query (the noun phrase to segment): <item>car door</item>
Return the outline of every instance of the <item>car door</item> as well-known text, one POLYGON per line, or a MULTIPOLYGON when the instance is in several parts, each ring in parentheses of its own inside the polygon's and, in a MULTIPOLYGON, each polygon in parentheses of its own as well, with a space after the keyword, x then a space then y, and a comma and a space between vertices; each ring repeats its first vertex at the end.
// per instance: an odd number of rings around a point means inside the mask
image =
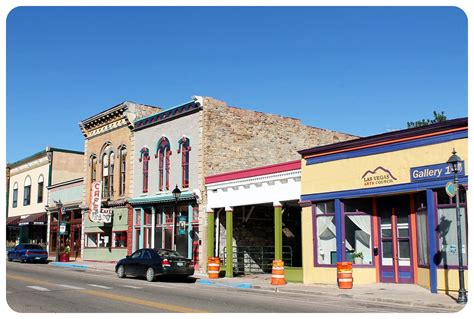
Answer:
POLYGON ((141 257, 137 264, 137 276, 145 276, 146 274, 147 269, 152 265, 152 257, 151 253, 149 249, 144 249, 142 253, 141 257))
POLYGON ((137 274, 137 268, 139 261, 140 261, 143 250, 139 250, 135 252, 130 256, 131 257, 125 260, 124 266, 125 274, 128 275, 136 276, 137 274))
POLYGON ((19 259, 20 255, 20 251, 22 250, 24 245, 20 244, 21 245, 17 245, 11 253, 11 255, 10 255, 12 259, 19 259))

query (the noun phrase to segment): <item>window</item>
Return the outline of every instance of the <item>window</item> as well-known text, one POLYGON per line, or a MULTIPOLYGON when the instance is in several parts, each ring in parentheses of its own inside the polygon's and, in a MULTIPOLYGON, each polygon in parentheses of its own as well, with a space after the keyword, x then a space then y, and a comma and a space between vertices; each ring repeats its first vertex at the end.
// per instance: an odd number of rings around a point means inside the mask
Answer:
POLYGON ((335 218, 334 201, 329 202, 316 203, 316 212, 315 216, 316 220, 316 227, 317 243, 316 248, 317 264, 322 265, 336 264, 336 231, 335 218))
POLYGON ((112 151, 109 155, 109 195, 112 196, 113 196, 114 192, 114 154, 112 151))
POLYGON ((146 250, 145 251, 144 249, 142 258, 145 259, 152 259, 152 257, 150 251, 146 250))
POLYGON ((345 237, 343 241, 345 244, 345 260, 353 262, 355 264, 361 264, 370 265, 373 263, 372 256, 372 226, 371 222, 372 210, 372 199, 354 199, 344 201, 344 233, 345 237))
POLYGON ((95 182, 97 179, 97 159, 96 155, 91 155, 90 159, 91 173, 91 182, 95 182))
POLYGON ((12 207, 15 208, 17 207, 18 195, 18 183, 15 182, 13 189, 13 194, 12 207))
POLYGON ((85 238, 86 243, 86 247, 89 248, 97 248, 98 246, 98 234, 96 233, 87 233, 85 234, 86 240, 85 238))
POLYGON ((179 143, 178 153, 182 154, 181 162, 182 170, 182 187, 185 188, 189 187, 189 153, 191 149, 190 144, 190 140, 186 137, 184 136, 179 140, 178 145, 179 143))
POLYGON ((142 187, 143 193, 149 192, 148 191, 148 163, 150 158, 149 155, 149 149, 145 147, 141 149, 141 155, 139 161, 142 162, 143 162, 142 179, 143 185, 142 183, 143 189, 142 187))
POLYGON ((461 223, 461 228, 462 248, 458 247, 457 232, 456 207, 438 208, 438 225, 436 228, 439 240, 440 260, 440 266, 458 266, 459 262, 458 257, 458 250, 461 249, 463 257, 463 262, 465 266, 467 263, 466 228, 466 211, 465 207, 460 207, 461 223))
POLYGON ((133 259, 137 259, 141 257, 142 251, 143 250, 139 250, 137 251, 131 255, 132 260, 133 259))
POLYGON ((108 234, 104 233, 99 233, 98 245, 99 248, 105 248, 110 246, 110 236, 108 234))
POLYGON ((38 182, 38 190, 37 203, 41 203, 43 202, 43 198, 44 180, 43 175, 40 175, 38 182))
POLYGON ((157 151, 155 158, 159 157, 159 191, 163 191, 164 189, 169 190, 170 188, 169 178, 170 174, 170 157, 171 153, 169 140, 166 137, 162 136, 158 144, 157 151), (164 173, 165 170, 165 175, 164 173))
POLYGON ((119 185, 119 195, 122 196, 125 194, 125 189, 126 183, 125 185, 126 169, 126 158, 127 152, 126 148, 122 147, 119 151, 120 168, 119 185))
POLYGON ((23 205, 26 206, 30 205, 31 189, 31 179, 28 175, 25 180, 24 187, 24 198, 23 205))
POLYGON ((114 166, 114 154, 112 150, 112 146, 109 142, 105 147, 102 153, 102 189, 103 195, 102 193, 103 198, 108 198, 113 196, 114 192, 113 184, 114 166))
POLYGON ((417 226, 418 253, 418 261, 419 265, 429 266, 429 257, 428 234, 428 224, 427 211, 425 207, 424 209, 420 209, 416 212, 417 226))
POLYGON ((127 232, 125 231, 120 231, 118 232, 113 232, 112 237, 113 235, 113 239, 112 246, 114 248, 123 248, 127 246, 127 232))

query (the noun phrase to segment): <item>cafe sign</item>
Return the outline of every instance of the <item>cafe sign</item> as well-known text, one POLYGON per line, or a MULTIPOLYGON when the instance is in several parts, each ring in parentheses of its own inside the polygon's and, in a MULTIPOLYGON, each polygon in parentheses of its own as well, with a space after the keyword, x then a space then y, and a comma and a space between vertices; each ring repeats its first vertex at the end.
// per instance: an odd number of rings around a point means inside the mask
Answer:
POLYGON ((111 222, 113 210, 111 209, 102 208, 101 205, 102 198, 101 196, 102 182, 96 181, 91 183, 91 189, 90 203, 89 212, 89 218, 92 222, 101 223, 109 223, 111 222))
MULTIPOLYGON (((428 180, 432 180, 444 178, 452 178, 454 174, 451 166, 447 163, 438 164, 416 167, 410 168, 410 176, 411 182, 420 182, 428 180)), ((464 160, 461 163, 461 168, 458 173, 460 177, 465 175, 464 170, 464 160)))

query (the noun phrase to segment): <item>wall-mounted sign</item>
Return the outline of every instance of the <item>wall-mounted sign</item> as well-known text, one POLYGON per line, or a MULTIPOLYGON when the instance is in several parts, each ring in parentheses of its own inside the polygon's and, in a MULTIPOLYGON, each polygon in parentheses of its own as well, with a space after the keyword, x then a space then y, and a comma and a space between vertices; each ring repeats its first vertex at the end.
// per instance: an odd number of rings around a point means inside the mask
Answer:
POLYGON ((106 209, 101 207, 101 187, 102 183, 100 181, 96 181, 91 184, 91 192, 90 201, 89 214, 89 218, 92 222, 101 223, 110 223, 111 221, 113 210, 111 209, 106 209))
POLYGON ((186 230, 186 216, 178 216, 178 235, 186 235, 187 231, 186 230))
MULTIPOLYGON (((437 179, 450 177, 452 178, 454 174, 450 165, 446 163, 437 164, 417 167, 410 168, 410 176, 411 182, 418 182, 437 179)), ((461 168, 459 172, 458 171, 459 176, 464 176, 464 160, 461 164, 461 168)))
POLYGON ((379 166, 373 170, 369 170, 364 173, 361 178, 364 182, 364 186, 385 186, 385 185, 394 183, 397 179, 389 170, 381 166, 379 166))

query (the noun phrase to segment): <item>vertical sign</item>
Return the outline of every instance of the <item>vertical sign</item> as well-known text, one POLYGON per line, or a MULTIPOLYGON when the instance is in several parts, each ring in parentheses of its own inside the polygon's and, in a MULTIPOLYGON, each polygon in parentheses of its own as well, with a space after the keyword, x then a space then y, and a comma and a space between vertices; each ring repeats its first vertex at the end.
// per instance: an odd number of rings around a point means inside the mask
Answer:
POLYGON ((91 187, 90 208, 89 206, 89 219, 94 222, 97 222, 95 217, 100 214, 101 210, 101 181, 94 181, 96 182, 92 182, 91 187))

